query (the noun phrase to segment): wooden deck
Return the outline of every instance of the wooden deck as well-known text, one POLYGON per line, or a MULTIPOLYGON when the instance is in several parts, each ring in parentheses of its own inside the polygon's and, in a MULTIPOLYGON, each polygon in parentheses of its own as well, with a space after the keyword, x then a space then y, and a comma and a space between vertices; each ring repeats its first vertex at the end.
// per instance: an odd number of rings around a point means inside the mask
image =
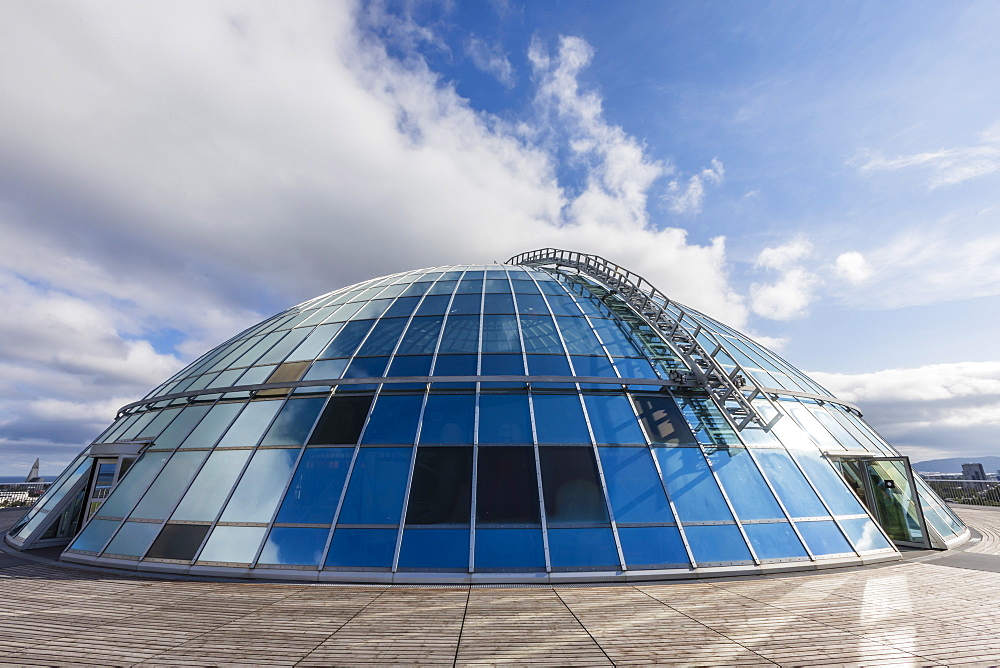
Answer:
POLYGON ((529 587, 405 587, 232 583, 140 578, 88 571, 0 554, 0 665, 437 665, 487 665, 529 663, 541 665, 824 666, 1000 666, 1000 509, 959 508, 958 512, 983 535, 983 541, 957 552, 924 554, 892 565, 791 575, 645 585, 529 587))

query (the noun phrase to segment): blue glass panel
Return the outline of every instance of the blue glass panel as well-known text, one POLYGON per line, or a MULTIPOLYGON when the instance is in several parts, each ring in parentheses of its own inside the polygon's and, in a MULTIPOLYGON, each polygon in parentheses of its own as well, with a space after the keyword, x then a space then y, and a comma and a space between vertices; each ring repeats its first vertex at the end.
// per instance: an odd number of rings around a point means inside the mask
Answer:
POLYGON ((476 396, 472 395, 432 395, 428 396, 419 441, 423 444, 472 444, 473 440, 476 396))
POLYGON ((449 315, 468 314, 480 314, 482 298, 481 294, 456 294, 448 310, 449 315))
POLYGON ((451 297, 446 295, 434 295, 425 297, 416 311, 416 316, 443 315, 446 311, 451 300, 451 297))
POLYGON ((671 498, 682 521, 727 521, 733 518, 700 450, 696 448, 664 448, 656 447, 653 451, 658 461, 671 498))
POLYGON ((478 359, 476 355, 439 355, 436 360, 432 375, 435 376, 473 376, 477 375, 478 359))
POLYGON ((161 525, 156 523, 126 522, 105 550, 105 554, 112 554, 132 556, 142 556, 150 546, 160 530, 161 525))
POLYGON ((401 318, 379 320, 355 356, 364 357, 370 357, 390 355, 396 347, 407 321, 401 318))
POLYGON ((623 395, 583 395, 596 444, 629 444, 636 443, 645 444, 645 438, 640 428, 635 414, 628 399, 623 395))
POLYGON ((718 449, 708 455, 710 461, 729 497, 740 519, 780 519, 784 517, 778 504, 746 449, 739 448, 718 449))
POLYGON ((561 316, 556 318, 561 333, 570 354, 587 355, 599 355, 604 356, 605 352, 591 327, 586 319, 561 316))
POLYGON ((485 282, 485 292, 488 294, 505 294, 509 295, 511 290, 510 285, 505 275, 498 275, 495 277, 491 275, 485 282))
POLYGON ((539 447, 539 458, 546 515, 549 526, 561 523, 605 523, 609 521, 604 494, 601 487, 593 451, 590 447, 539 447))
POLYGON ((822 457, 819 452, 803 450, 796 452, 795 457, 807 474, 830 508, 834 515, 862 514, 866 511, 848 487, 843 477, 835 470, 830 462, 822 457))
POLYGON ((251 454, 250 450, 213 451, 172 516, 172 520, 189 521, 211 521, 215 519, 218 512, 229 493, 244 464, 251 454))
POLYGON ((614 363, 622 377, 627 378, 643 378, 654 379, 658 377, 649 361, 645 359, 623 358, 616 358, 614 363))
POLYGON ((302 399, 292 399, 285 403, 261 442, 261 445, 299 445, 304 444, 326 400, 324 396, 302 399))
POLYGON ((391 299, 376 299, 366 303, 352 316, 352 320, 366 320, 380 317, 390 305, 392 301, 391 299))
POLYGON ((481 375, 485 376, 498 375, 524 375, 524 367, 522 355, 498 354, 484 354, 481 358, 481 375))
POLYGON ((172 449, 185 439, 195 426, 206 414, 211 406, 205 405, 199 406, 187 406, 154 441, 153 449, 172 449))
POLYGON ((548 533, 551 566, 556 569, 606 570, 620 568, 619 559, 611 528, 549 528, 548 533))
POLYGON ((744 524, 744 528, 757 555, 761 559, 775 559, 808 556, 797 536, 787 522, 777 523, 744 524))
POLYGON ((519 352, 521 348, 516 317, 512 315, 484 315, 483 320, 482 352, 488 353, 501 352, 519 352))
POLYGON ((403 533, 400 551, 399 564, 400 569, 450 569, 467 570, 468 566, 470 547, 469 529, 428 529, 406 528, 403 533))
POLYGON ((578 395, 544 394, 536 394, 532 397, 538 443, 590 443, 590 437, 588 433, 578 395))
POLYGON ((411 320, 396 352, 397 355, 407 355, 432 354, 436 348, 444 316, 435 316, 433 317, 416 317, 411 320))
POLYGON ((72 544, 70 549, 94 552, 100 552, 104 546, 121 523, 119 520, 110 520, 94 519, 89 523, 72 544))
POLYGON ((606 357, 586 356, 572 356, 572 361, 576 375, 586 377, 607 377, 616 378, 617 376, 611 363, 606 357))
POLYGON ((325 567, 346 568, 380 568, 387 569, 391 567, 397 539, 397 531, 393 529, 362 529, 338 528, 334 533, 325 567))
POLYGON ((524 314, 530 314, 537 315, 550 313, 544 299, 540 294, 535 295, 531 294, 518 294, 516 299, 518 312, 524 314))
POLYGON ((245 372, 236 383, 238 385, 251 385, 264 383, 267 379, 277 367, 273 365, 266 366, 252 367, 245 372))
POLYGON ((618 531, 626 564, 631 568, 682 566, 689 566, 689 560, 677 527, 619 527, 618 531))
POLYGON ((473 294, 480 295, 483 291, 483 280, 481 276, 475 276, 475 272, 468 272, 459 283, 456 294, 473 294))
POLYGON ((266 353, 258 360, 257 364, 262 364, 277 363, 283 361, 289 353, 299 345, 311 332, 311 328, 292 329, 266 353))
POLYGON ((307 565, 318 565, 322 557, 329 531, 327 529, 274 527, 270 532, 258 559, 259 564, 307 565))
POLYGON ((523 315, 519 317, 524 341, 525 353, 543 353, 562 354, 564 351, 555 327, 554 321, 549 316, 539 316, 523 315))
POLYGON ((446 321, 439 348, 439 353, 474 353, 478 351, 479 337, 479 316, 460 315, 462 316, 450 316, 446 321))
POLYGON ((596 319, 591 321, 593 325, 608 351, 614 356, 629 357, 641 357, 641 354, 622 329, 617 321, 601 319, 596 319))
POLYGON ((539 290, 534 281, 527 277, 523 277, 517 274, 512 273, 510 276, 514 292, 519 294, 519 300, 521 294, 539 294, 539 290))
POLYGON ((433 357, 429 355, 422 356, 398 356, 394 357, 386 375, 388 377, 423 376, 429 375, 431 364, 433 357))
POLYGON ((857 518, 855 519, 841 520, 841 524, 859 552, 889 548, 893 547, 870 518, 857 518))
POLYGON ((333 519, 354 450, 353 448, 310 448, 305 450, 286 493, 276 520, 281 523, 329 524, 333 519))
POLYGON ((815 556, 848 553, 852 555, 854 551, 834 522, 828 521, 822 521, 800 522, 796 523, 797 528, 811 551, 815 556))
POLYGON ((147 451, 137 459, 114 489, 109 498, 102 504, 99 514, 104 516, 115 517, 123 517, 127 516, 141 495, 146 491, 153 479, 159 472, 170 456, 170 452, 147 451))
POLYGON ((572 374, 567 358, 563 355, 527 355, 529 375, 552 376, 568 376, 572 374))
POLYGON ((247 405, 219 442, 219 447, 252 446, 256 444, 282 404, 281 400, 254 401, 247 405))
POLYGON ((482 394, 479 399, 479 443, 532 443, 532 435, 527 395, 521 394, 499 395, 482 394))
POLYGON ((580 295, 580 289, 576 288, 573 293, 577 295, 577 303, 586 316, 593 318, 607 318, 610 314, 609 309, 599 300, 593 297, 580 295))
MULTIPOLYGON (((512 296, 509 292, 505 293, 495 294, 488 292, 485 296, 483 310, 484 313, 491 314, 511 314, 515 313, 514 301, 512 296)), ((506 280, 502 282, 506 285, 506 280)))
POLYGON ((408 297, 413 296, 418 297, 425 294, 432 284, 429 282, 421 281, 412 283, 401 293, 401 297, 408 297))
POLYGON ((383 376, 389 360, 389 357, 367 357, 367 358, 355 357, 347 368, 343 376, 345 378, 379 378, 383 376))
POLYGON ((748 561, 752 560, 750 552, 738 528, 734 525, 709 525, 707 526, 685 526, 684 530, 695 560, 701 564, 715 562, 748 561))
POLYGON ((386 312, 383 317, 388 318, 400 317, 405 318, 410 316, 421 299, 418 297, 399 297, 393 303, 386 312))
POLYGON ((344 305, 327 318, 326 323, 341 322, 346 321, 359 310, 364 303, 358 302, 344 305))
POLYGON ((166 519, 209 453, 205 450, 185 451, 175 453, 157 476, 131 514, 132 518, 153 519, 166 519))
POLYGON ((362 443, 371 444, 413 444, 416 434, 418 420, 423 399, 422 395, 404 395, 400 396, 386 395, 380 395, 375 403, 367 427, 362 438, 362 443))
POLYGON ((180 412, 180 408, 171 408, 154 414, 153 418, 139 434, 140 438, 156 438, 180 412))
POLYGON ((334 379, 340 379, 350 360, 346 359, 322 360, 314 362, 308 371, 303 377, 303 380, 334 379))
POLYGON ((206 544, 198 558, 198 562, 251 563, 254 558, 267 530, 265 527, 216 526, 210 535, 206 544))
POLYGON ((220 519, 224 522, 270 522, 275 510, 283 495, 299 452, 299 449, 268 449, 256 451, 239 482, 220 519))
POLYGON ((524 569, 541 570, 545 567, 543 543, 541 529, 476 529, 475 566, 477 571, 524 569))
POLYGON ((599 451, 607 489, 616 521, 620 523, 635 522, 673 522, 674 518, 670 510, 659 475, 656 471, 648 448, 613 448, 601 447, 599 451))
POLYGON ((814 517, 827 516, 828 514, 816 494, 785 451, 776 449, 756 449, 754 454, 782 502, 792 517, 814 517))
POLYGON ((432 295, 450 295, 453 293, 458 282, 457 280, 439 280, 429 289, 427 294, 432 295))
POLYGON ((580 316, 581 312, 571 297, 567 296, 548 296, 548 303, 553 314, 559 316, 580 316))
POLYGON ((352 356, 368 333, 375 321, 369 320, 349 321, 327 347, 319 357, 326 358, 336 358, 352 356))
POLYGON ((360 448, 354 467, 341 513, 338 520, 339 524, 397 524, 401 515, 403 499, 410 466, 412 448, 360 448))

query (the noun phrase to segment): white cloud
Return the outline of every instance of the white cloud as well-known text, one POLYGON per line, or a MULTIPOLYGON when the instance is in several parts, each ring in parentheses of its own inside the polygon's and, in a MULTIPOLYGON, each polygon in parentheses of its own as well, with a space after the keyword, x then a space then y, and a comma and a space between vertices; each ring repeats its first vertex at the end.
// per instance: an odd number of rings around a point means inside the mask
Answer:
POLYGON ((758 255, 755 262, 756 268, 780 273, 780 277, 769 283, 754 282, 750 287, 751 309, 756 315, 775 320, 789 320, 803 317, 807 314, 809 305, 814 299, 821 281, 817 275, 801 266, 802 261, 810 257, 814 251, 811 243, 800 237, 780 246, 764 248, 758 255))
POLYGON ((473 64, 479 69, 495 77, 508 88, 512 88, 515 84, 515 79, 513 67, 503 50, 502 45, 498 43, 489 44, 485 40, 473 35, 468 41, 466 47, 466 52, 472 60, 473 64))
POLYGON ((945 148, 889 158, 877 153, 866 152, 852 161, 862 172, 893 171, 914 168, 929 172, 929 188, 934 189, 944 186, 952 185, 991 174, 1000 170, 1000 121, 981 133, 979 143, 971 146, 945 148))
POLYGON ((836 259, 834 268, 836 275, 851 284, 858 285, 865 283, 874 275, 874 270, 861 253, 856 251, 850 251, 840 254, 836 259))
POLYGON ((678 180, 672 180, 669 184, 665 198, 671 211, 684 215, 693 215, 702 212, 705 195, 706 184, 720 184, 724 178, 724 166, 718 159, 712 159, 711 167, 703 169, 700 173, 690 177, 684 187, 678 180))
POLYGON ((790 242, 776 247, 769 247, 762 250, 756 259, 755 264, 758 267, 777 270, 787 270, 812 254, 813 248, 812 244, 804 238, 796 238, 790 242))

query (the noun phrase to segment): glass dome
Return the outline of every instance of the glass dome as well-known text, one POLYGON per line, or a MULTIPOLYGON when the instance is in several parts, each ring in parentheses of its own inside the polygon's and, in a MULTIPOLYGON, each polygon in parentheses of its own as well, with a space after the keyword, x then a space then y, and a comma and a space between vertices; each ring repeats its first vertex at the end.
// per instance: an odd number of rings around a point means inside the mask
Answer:
POLYGON ((456 265, 395 274, 328 293, 273 316, 213 349, 134 404, 128 405, 11 531, 6 540, 19 549, 69 541, 64 560, 133 569, 197 574, 326 581, 443 582, 647 579, 812 568, 899 558, 898 545, 946 546, 969 532, 892 448, 861 419, 861 414, 751 339, 693 310, 594 270, 591 266, 538 251, 506 265, 456 265))

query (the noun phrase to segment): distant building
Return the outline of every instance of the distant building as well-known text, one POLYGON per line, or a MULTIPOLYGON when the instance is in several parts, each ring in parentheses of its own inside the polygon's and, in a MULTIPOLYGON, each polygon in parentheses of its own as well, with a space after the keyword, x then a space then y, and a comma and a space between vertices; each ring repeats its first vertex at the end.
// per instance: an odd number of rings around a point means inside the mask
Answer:
POLYGON ((962 465, 963 476, 965 479, 976 480, 986 480, 986 477, 983 465, 980 463, 967 463, 962 465))

